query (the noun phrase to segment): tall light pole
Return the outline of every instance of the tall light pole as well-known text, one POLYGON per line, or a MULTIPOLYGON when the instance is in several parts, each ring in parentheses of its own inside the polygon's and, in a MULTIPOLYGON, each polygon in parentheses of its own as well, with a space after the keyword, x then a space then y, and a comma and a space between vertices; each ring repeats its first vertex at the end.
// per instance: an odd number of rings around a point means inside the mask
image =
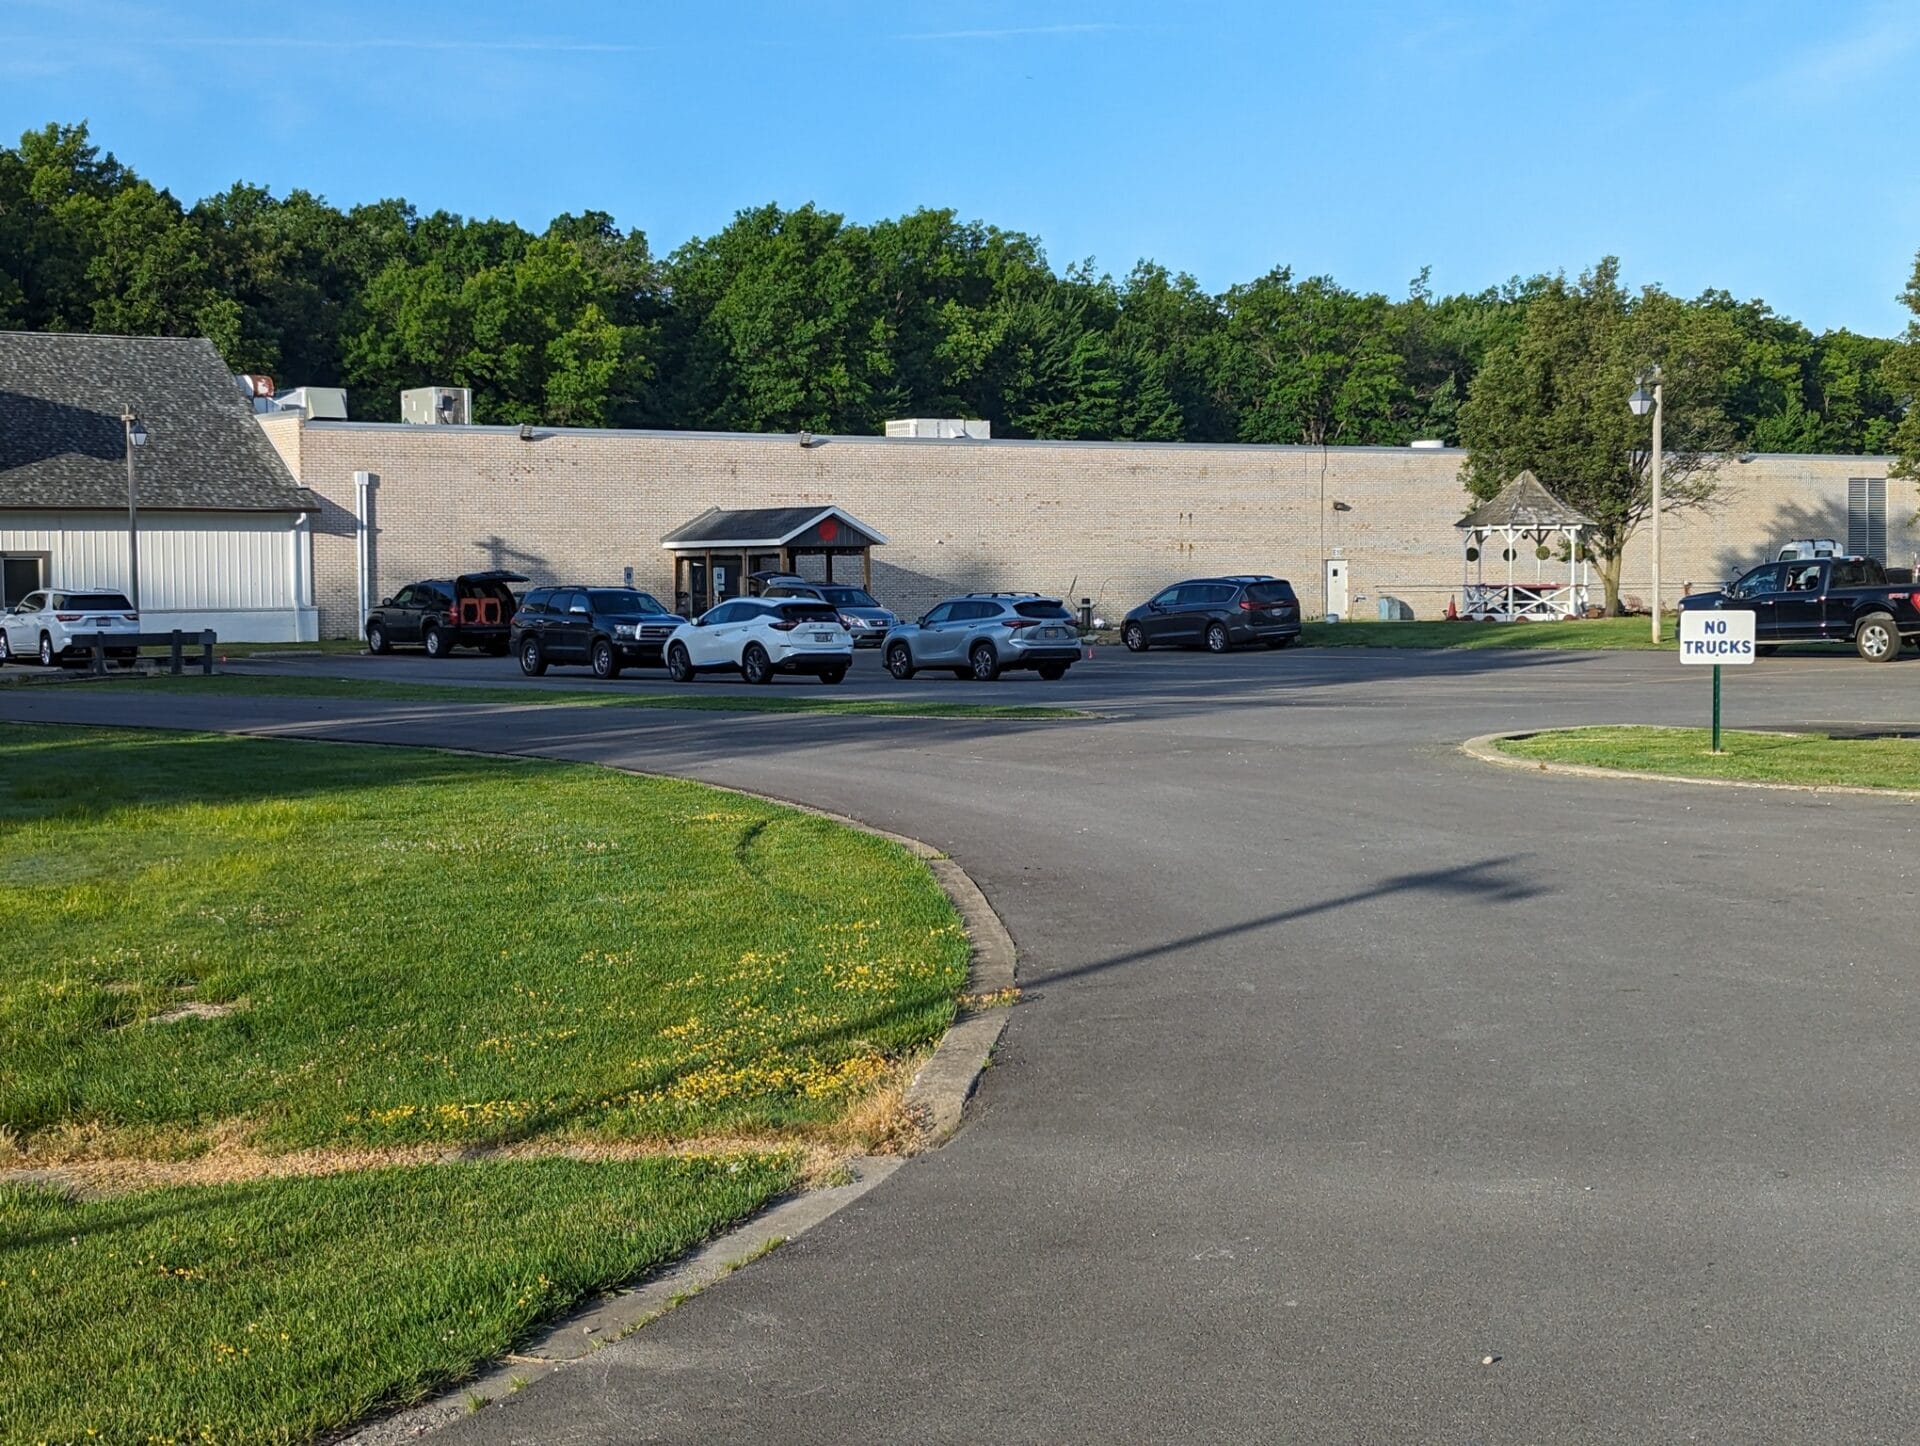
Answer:
POLYGON ((1661 566, 1661 533, 1664 399, 1661 373, 1656 365, 1641 377, 1639 385, 1628 400, 1634 416, 1644 416, 1651 410, 1653 417, 1651 455, 1651 638, 1656 645, 1662 641, 1661 566))
POLYGON ((125 438, 125 451, 127 478, 129 560, 129 600, 137 613, 141 606, 139 576, 137 496, 135 465, 135 449, 145 445, 149 435, 144 425, 129 407, 123 407, 122 421, 125 438))

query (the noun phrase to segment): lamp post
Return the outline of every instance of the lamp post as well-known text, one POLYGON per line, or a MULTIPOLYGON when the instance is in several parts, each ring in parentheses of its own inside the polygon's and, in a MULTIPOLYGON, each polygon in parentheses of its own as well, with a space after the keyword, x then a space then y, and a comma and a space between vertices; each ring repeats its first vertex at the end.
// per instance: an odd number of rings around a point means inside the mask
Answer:
POLYGON ((144 425, 129 407, 124 407, 121 419, 123 423, 127 477, 129 559, 129 598, 136 613, 140 610, 137 495, 135 465, 135 449, 145 445, 149 435, 144 425))
POLYGON ((1661 566, 1662 456, 1664 399, 1661 375, 1657 366, 1641 376, 1639 385, 1629 398, 1629 404, 1634 416, 1644 416, 1651 410, 1653 418, 1651 454, 1651 638, 1656 645, 1662 641, 1661 566))

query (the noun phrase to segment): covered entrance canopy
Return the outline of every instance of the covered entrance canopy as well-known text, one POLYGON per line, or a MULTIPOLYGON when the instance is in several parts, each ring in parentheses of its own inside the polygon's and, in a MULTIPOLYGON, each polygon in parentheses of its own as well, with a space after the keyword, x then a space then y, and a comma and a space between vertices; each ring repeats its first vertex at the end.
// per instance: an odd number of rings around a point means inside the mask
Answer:
MULTIPOLYGON (((871 548, 888 540, 838 507, 805 506, 727 510, 714 507, 662 538, 662 546, 673 555, 675 607, 686 616, 696 616, 725 599, 745 593, 750 575, 765 571, 796 572, 803 557, 824 558, 824 578, 834 579, 836 559, 858 558, 861 586, 871 587, 871 548)), ((853 582, 851 563, 843 563, 843 581, 853 582)))
POLYGON ((1595 527, 1591 519, 1551 494, 1530 471, 1522 471, 1495 497, 1456 523, 1465 541, 1464 616, 1479 620, 1559 619, 1583 616, 1588 603, 1589 567, 1581 540, 1582 533, 1595 527), (1552 562, 1556 576, 1548 577, 1548 563, 1552 562), (1557 572, 1563 562, 1566 569, 1563 581, 1557 572), (1496 553, 1489 569, 1488 551, 1496 553))

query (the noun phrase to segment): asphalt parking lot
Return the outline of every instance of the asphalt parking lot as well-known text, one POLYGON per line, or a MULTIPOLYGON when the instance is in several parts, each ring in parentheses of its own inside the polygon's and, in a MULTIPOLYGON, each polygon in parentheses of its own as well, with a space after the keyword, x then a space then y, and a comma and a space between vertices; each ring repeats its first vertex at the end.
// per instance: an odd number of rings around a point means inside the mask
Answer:
MULTIPOLYGON (((0 688, 0 718, 259 728, 278 733, 503 749, 683 773, 833 808, 946 848, 977 878, 1017 939, 1024 995, 961 1135, 828 1222, 640 1333, 450 1429, 447 1441, 789 1440, 1902 1441, 1920 1435, 1914 1304, 1920 1234, 1920 961, 1912 945, 1920 814, 1909 802, 1526 775, 1473 763, 1454 744, 1491 729, 1599 722, 1705 722, 1707 680, 1669 655, 1326 650, 1210 655, 1104 650, 1059 683, 887 679, 868 655, 839 689, 788 679, 772 687, 853 696, 1061 702, 1094 711, 1090 721, 1023 723, 160 695, 82 687, 0 688)), ((1727 675, 1728 726, 1915 722, 1920 660, 1875 667, 1841 654, 1771 659, 1727 675)), ((235 663, 246 669, 560 688, 672 688, 645 672, 608 686, 569 672, 524 681, 509 659, 329 658, 235 663)))

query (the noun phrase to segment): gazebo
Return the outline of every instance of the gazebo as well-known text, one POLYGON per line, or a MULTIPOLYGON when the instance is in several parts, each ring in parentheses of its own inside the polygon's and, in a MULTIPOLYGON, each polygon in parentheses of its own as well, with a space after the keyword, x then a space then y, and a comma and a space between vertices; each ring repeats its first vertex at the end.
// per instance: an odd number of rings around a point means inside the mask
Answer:
POLYGON ((1581 542, 1582 532, 1596 526, 1590 518, 1551 494, 1530 471, 1522 471, 1498 495, 1455 523, 1464 539, 1463 615, 1476 620, 1558 620, 1583 616, 1588 604, 1589 567, 1581 542), (1564 549, 1567 572, 1564 581, 1546 576, 1546 563, 1556 554, 1548 539, 1557 539, 1564 549), (1501 544, 1494 568, 1489 570, 1486 554, 1496 540, 1501 544), (1519 551, 1527 544, 1532 576, 1528 579, 1519 551))

